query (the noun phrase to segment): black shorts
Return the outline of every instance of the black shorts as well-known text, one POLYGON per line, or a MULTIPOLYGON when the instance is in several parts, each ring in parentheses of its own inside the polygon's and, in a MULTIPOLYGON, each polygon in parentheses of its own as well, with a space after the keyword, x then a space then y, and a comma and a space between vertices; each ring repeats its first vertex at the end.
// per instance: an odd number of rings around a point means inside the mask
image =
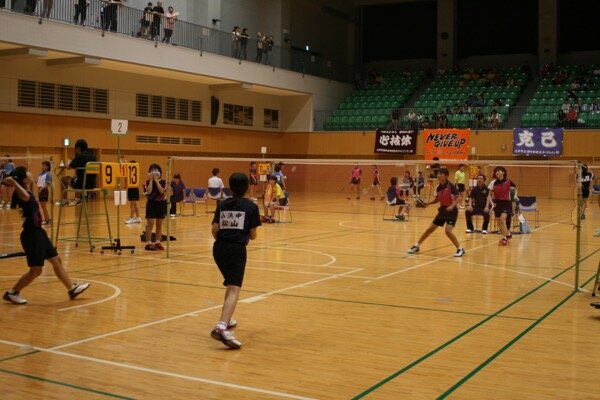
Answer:
POLYGON ((27 264, 30 267, 43 267, 45 260, 51 258, 58 256, 56 249, 50 241, 45 230, 41 228, 38 228, 33 230, 23 230, 20 237, 23 249, 26 254, 27 264))
POLYGON ((445 224, 452 226, 455 226, 458 216, 458 210, 455 206, 452 211, 448 212, 445 206, 441 206, 438 210, 438 213, 432 222, 433 224, 441 227, 445 224))
POLYGON ((128 201, 139 201, 140 197, 140 195, 139 188, 128 188, 127 191, 127 197, 128 201))
POLYGON ((357 185, 361 184, 360 183, 360 178, 352 178, 350 182, 350 184, 357 185))
POLYGON ((257 178, 252 176, 253 175, 249 175, 249 185, 254 185, 254 186, 258 185, 258 180, 257 178))
POLYGON ((589 187, 582 187, 582 198, 586 199, 589 198, 590 192, 590 191, 589 187))
POLYGON ((146 212, 145 219, 165 219, 167 212, 167 201, 162 201, 148 200, 146 207, 146 212))
POLYGON ((459 193, 464 193, 466 191, 465 184, 461 183, 458 183, 457 186, 459 193))
POLYGON ((374 179, 373 184, 372 183, 373 187, 380 186, 380 183, 378 179, 374 179))
POLYGON ((511 216, 512 212, 512 205, 510 200, 497 200, 495 201, 494 214, 496 218, 500 217, 502 213, 504 213, 509 217, 511 216))
POLYGON ((247 255, 245 245, 241 243, 232 242, 221 240, 214 241, 213 250, 213 257, 224 279, 223 286, 234 285, 242 288, 247 255))
POLYGON ((49 190, 46 188, 39 190, 39 195, 38 195, 40 203, 41 202, 47 202, 49 198, 49 190))
POLYGON ((283 198, 278 200, 278 205, 281 206, 286 206, 288 203, 288 198, 283 198))

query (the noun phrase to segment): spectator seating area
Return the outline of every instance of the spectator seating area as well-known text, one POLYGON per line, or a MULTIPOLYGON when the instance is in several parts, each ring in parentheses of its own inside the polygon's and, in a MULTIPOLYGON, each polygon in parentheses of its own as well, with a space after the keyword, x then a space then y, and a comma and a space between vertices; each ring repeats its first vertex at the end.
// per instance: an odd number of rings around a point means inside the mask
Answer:
POLYGON ((421 72, 409 73, 391 72, 380 75, 377 80, 372 80, 364 84, 359 82, 356 89, 325 121, 324 130, 372 130, 386 126, 390 120, 391 113, 394 109, 401 108, 422 83, 426 73, 421 72))
POLYGON ((436 78, 414 105, 413 115, 409 112, 402 117, 402 125, 414 127, 416 118, 416 125, 420 128, 426 127, 487 128, 498 128, 509 116, 510 106, 514 106, 529 78, 528 72, 516 67, 501 69, 479 69, 467 68, 461 71, 438 71, 436 78))
POLYGON ((531 100, 522 118, 521 125, 525 127, 562 127, 571 128, 600 127, 600 66, 568 66, 556 67, 552 65, 547 65, 542 72, 542 77, 540 85, 531 100))

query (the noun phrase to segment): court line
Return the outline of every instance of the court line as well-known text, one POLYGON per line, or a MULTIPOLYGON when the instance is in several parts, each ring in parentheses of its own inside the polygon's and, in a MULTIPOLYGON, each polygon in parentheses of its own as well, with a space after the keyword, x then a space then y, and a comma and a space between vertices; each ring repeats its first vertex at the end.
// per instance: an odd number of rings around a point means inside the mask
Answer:
POLYGON ((89 279, 85 279, 88 281, 97 283, 105 285, 111 287, 115 292, 110 296, 104 299, 81 305, 63 308, 58 310, 59 312, 62 311, 77 309, 106 302, 111 300, 117 297, 121 294, 121 290, 118 286, 108 283, 100 281, 89 279))
MULTIPOLYGON (((409 364, 360 393, 351 399, 356 400, 363 398, 394 379, 426 360, 467 335, 513 306, 519 303, 542 288, 550 283, 550 281, 545 281, 492 314, 458 334, 409 364)), ((575 262, 568 267, 551 278, 555 279, 574 268, 575 262)), ((600 251, 600 247, 580 260, 583 261, 600 251)))
MULTIPOLYGON (((113 288, 116 292, 112 295, 106 298, 96 301, 75 306, 68 307, 59 309, 56 311, 64 311, 86 307, 93 305, 102 303, 113 299, 117 297, 121 294, 121 290, 116 286, 109 283, 104 282, 90 279, 86 279, 86 280, 97 283, 106 285, 113 288)), ((37 279, 52 279, 43 283, 54 283, 59 282, 57 278, 50 275, 45 275, 47 276, 42 276, 37 279)), ((19 278, 22 276, 0 276, 0 278, 19 278)), ((34 286, 33 284, 28 287, 34 286)))
MULTIPOLYGON (((288 393, 268 390, 259 388, 203 378, 150 368, 140 366, 131 364, 118 362, 56 350, 49 348, 33 347, 34 350, 44 353, 48 353, 108 365, 114 367, 129 369, 152 374, 191 381, 203 383, 235 389, 285 398, 301 400, 314 400, 313 398, 295 395, 288 393)), ((24 344, 2 340, 0 340, 1 343, 22 347, 24 344)), ((21 375, 19 373, 0 369, 0 371, 21 375)), ((62 383, 65 385, 80 388, 73 385, 62 383)), ((94 391, 90 389, 82 389, 85 390, 94 391)), ((101 392, 99 394, 106 394, 101 392)))
MULTIPOLYGON (((222 304, 177 315, 130 327, 98 335, 52 347, 50 350, 56 350, 108 337, 152 326, 190 316, 196 316, 202 313, 216 309, 221 308, 222 304)), ((265 297, 274 294, 280 293, 285 291, 318 283, 363 270, 359 268, 351 271, 333 275, 304 283, 268 292, 259 295, 257 296, 265 297)))
MULTIPOLYGON (((462 263, 475 265, 487 268, 502 270, 518 274, 532 277, 544 280, 550 281, 550 282, 569 287, 572 287, 572 284, 567 283, 555 280, 551 278, 540 275, 533 274, 508 268, 500 267, 495 265, 483 263, 479 263, 470 261, 466 261, 462 260, 461 264, 462 263)), ((586 289, 580 288, 580 290, 586 292, 590 293, 590 291, 586 289)))
MULTIPOLYGON (((387 274, 378 277, 373 280, 376 280, 386 278, 397 274, 405 272, 440 261, 447 259, 451 259, 455 257, 452 254, 447 256, 441 257, 410 267, 403 269, 387 274)), ((477 250, 494 245, 498 245, 497 241, 492 241, 492 242, 468 249, 469 252, 477 250)), ((536 229, 536 231, 552 226, 559 224, 557 223, 553 223, 536 229)))
POLYGON ((32 379, 38 381, 49 383, 56 385, 63 386, 82 391, 102 395, 113 398, 116 398, 124 400, 134 400, 134 398, 110 393, 84 387, 68 383, 36 376, 6 369, 0 368, 0 372, 24 378, 32 379))
MULTIPOLYGON (((548 311, 529 326, 483 362, 438 397, 438 400, 444 399, 464 384, 479 372, 511 347, 528 333, 530 332, 565 303, 573 297, 578 292, 574 291, 566 297, 548 311)), ((595 274, 582 285, 583 287, 595 278, 595 274)))

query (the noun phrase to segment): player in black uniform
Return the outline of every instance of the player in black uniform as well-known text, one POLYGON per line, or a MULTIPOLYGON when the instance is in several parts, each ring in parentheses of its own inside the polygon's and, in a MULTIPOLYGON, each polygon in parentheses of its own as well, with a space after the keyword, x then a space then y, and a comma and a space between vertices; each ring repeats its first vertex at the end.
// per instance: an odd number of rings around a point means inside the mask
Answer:
POLYGON ((42 272, 44 261, 48 260, 52 265, 57 278, 67 287, 69 297, 73 299, 86 290, 91 284, 83 282, 74 283, 70 280, 66 271, 63 266, 60 258, 42 226, 42 219, 39 209, 39 205, 32 192, 24 189, 32 184, 32 178, 25 167, 17 167, 10 176, 4 179, 3 184, 15 187, 12 197, 11 208, 21 207, 23 219, 23 230, 20 236, 21 243, 24 250, 29 268, 28 272, 22 276, 12 288, 4 293, 3 299, 14 304, 24 305, 28 301, 20 296, 20 291, 33 282, 42 272))
POLYGON ((227 346, 238 350, 243 343, 236 339, 230 330, 237 326, 237 322, 232 318, 239 296, 244 276, 246 261, 246 247, 250 240, 256 239, 257 227, 261 225, 258 206, 244 196, 248 190, 249 183, 247 175, 240 173, 233 173, 228 180, 233 196, 218 203, 212 223, 212 234, 215 239, 213 247, 213 257, 224 279, 223 284, 226 288, 225 297, 220 319, 216 326, 211 332, 211 337, 222 342, 227 346))

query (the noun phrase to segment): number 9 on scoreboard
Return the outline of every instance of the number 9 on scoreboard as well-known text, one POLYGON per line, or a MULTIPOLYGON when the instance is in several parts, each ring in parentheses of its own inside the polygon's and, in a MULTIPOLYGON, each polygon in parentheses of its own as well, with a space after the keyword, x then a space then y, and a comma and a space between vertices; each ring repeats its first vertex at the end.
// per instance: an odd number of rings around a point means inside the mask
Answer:
POLYGON ((115 187, 120 176, 119 164, 117 163, 102 162, 100 170, 100 184, 101 188, 113 188, 115 187))

